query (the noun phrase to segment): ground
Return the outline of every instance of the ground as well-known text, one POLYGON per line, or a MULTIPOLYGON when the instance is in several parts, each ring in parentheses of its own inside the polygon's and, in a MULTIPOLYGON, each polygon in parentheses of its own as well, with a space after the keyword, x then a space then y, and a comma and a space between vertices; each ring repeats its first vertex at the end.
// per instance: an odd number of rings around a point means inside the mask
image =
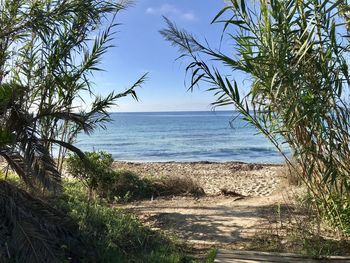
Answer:
POLYGON ((156 229, 160 229, 170 233, 174 233, 185 242, 199 248, 211 247, 235 249, 244 249, 251 240, 256 231, 267 226, 269 222, 269 218, 276 210, 277 204, 284 204, 290 191, 285 175, 282 171, 284 167, 271 165, 260 165, 237 163, 133 163, 116 162, 115 167, 133 171, 144 176, 170 176, 175 175, 193 178, 204 190, 206 194, 204 197, 177 196, 134 202, 121 207, 133 212, 145 223, 156 229), (223 195, 223 188, 229 195, 223 195))

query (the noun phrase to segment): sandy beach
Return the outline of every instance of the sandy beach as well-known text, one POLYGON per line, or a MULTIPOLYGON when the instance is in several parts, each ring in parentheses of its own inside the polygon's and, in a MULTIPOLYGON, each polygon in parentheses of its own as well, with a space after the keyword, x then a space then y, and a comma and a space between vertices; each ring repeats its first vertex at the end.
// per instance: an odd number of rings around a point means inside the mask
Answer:
POLYGON ((119 169, 130 170, 143 177, 169 177, 173 176, 190 177, 202 187, 207 196, 213 196, 221 194, 222 188, 245 196, 270 196, 282 183, 283 177, 280 172, 281 165, 257 164, 250 164, 238 162, 225 162, 221 163, 209 162, 148 162, 144 163, 130 162, 125 162, 115 161, 112 168, 119 169))
POLYGON ((256 232, 266 227, 269 221, 269 216, 274 214, 276 204, 285 203, 285 195, 290 189, 284 172, 284 167, 280 165, 256 164, 251 164, 235 162, 216 163, 204 162, 164 162, 150 163, 114 162, 114 168, 130 170, 142 176, 169 177, 173 176, 190 177, 202 187, 206 194, 205 196, 198 198, 191 196, 182 196, 162 197, 151 200, 136 201, 128 204, 118 206, 137 215, 141 221, 153 228, 173 233, 187 243, 199 248, 216 246, 214 247, 241 249, 250 243, 256 232), (223 195, 222 189, 242 195, 245 197, 223 195))
MULTIPOLYGON (((190 178, 194 181, 204 190, 205 194, 199 198, 194 196, 176 196, 160 197, 149 200, 141 200, 125 204, 114 204, 118 207, 134 213, 143 223, 153 228, 173 233, 182 240, 191 244, 196 247, 219 247, 240 249, 250 242, 255 233, 266 226, 269 216, 274 213, 275 204, 284 203, 286 190, 291 189, 283 172, 283 165, 258 164, 252 164, 237 162, 225 162, 221 163, 209 162, 131 162, 115 161, 112 168, 132 171, 142 177, 170 177, 174 176, 190 178), (241 196, 223 194, 222 189, 232 193, 236 193, 241 196)), ((4 168, 5 162, 1 162, 0 168, 4 168)))

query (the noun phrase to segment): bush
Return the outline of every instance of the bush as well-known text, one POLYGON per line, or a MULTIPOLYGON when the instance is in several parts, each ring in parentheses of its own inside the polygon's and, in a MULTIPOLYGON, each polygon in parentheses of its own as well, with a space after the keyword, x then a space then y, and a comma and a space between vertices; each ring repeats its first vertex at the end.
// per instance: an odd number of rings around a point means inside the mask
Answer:
POLYGON ((329 195, 325 197, 327 201, 327 203, 320 202, 318 205, 322 216, 329 222, 329 224, 341 230, 345 235, 350 236, 350 199, 336 194, 332 194, 334 195, 329 195))
POLYGON ((205 194, 203 189, 192 179, 187 177, 173 176, 175 177, 163 177, 157 180, 154 180, 153 184, 153 188, 156 193, 158 196, 181 195, 188 194, 197 196, 201 196, 205 194))
POLYGON ((301 172, 302 172, 300 167, 299 167, 295 161, 292 161, 292 165, 291 165, 287 163, 282 166, 278 171, 278 176, 280 176, 286 178, 288 183, 291 185, 299 186, 302 185, 302 181, 303 182, 300 177, 301 172))
POLYGON ((132 172, 124 170, 112 170, 113 157, 109 154, 104 152, 86 152, 88 163, 84 162, 76 155, 71 155, 67 160, 67 167, 70 174, 74 177, 82 180, 89 189, 94 191, 100 196, 110 201, 116 200, 120 201, 124 201, 161 196, 177 195, 190 194, 198 196, 204 195, 203 189, 194 181, 190 178, 174 176, 175 177, 165 177, 158 179, 139 178, 139 176, 132 172))
POLYGON ((113 162, 112 155, 102 151, 98 152, 85 152, 86 157, 86 161, 81 160, 79 156, 75 154, 71 155, 67 158, 67 168, 69 173, 74 177, 80 180, 91 190, 96 190, 98 186, 100 181, 107 180, 110 175, 111 171, 111 166, 113 162))
POLYGON ((132 172, 124 170, 120 170, 116 171, 111 171, 105 176, 99 179, 98 182, 97 192, 100 196, 109 200, 117 199, 127 201, 133 199, 138 199, 147 198, 152 196, 154 192, 154 188, 150 181, 146 179, 142 179, 137 175, 132 172))
POLYGON ((101 151, 99 152, 86 152, 87 162, 82 161, 77 155, 71 155, 67 160, 67 167, 70 174, 74 177, 79 179, 84 182, 89 189, 95 191, 98 195, 111 201, 115 199, 122 200, 138 199, 140 198, 152 196, 152 186, 148 180, 143 180, 135 174, 129 171, 120 170, 116 171, 112 170, 113 159, 111 154, 101 151))
MULTIPOLYGON (((349 255, 350 247, 350 240, 338 229, 331 228, 323 221, 327 216, 322 214, 329 210, 317 211, 316 208, 322 208, 314 205, 315 199, 309 192, 308 194, 296 195, 290 201, 288 205, 270 206, 271 212, 275 209, 275 213, 267 213, 268 224, 256 232, 251 242, 243 249, 270 252, 284 252, 300 254, 312 257, 321 258, 331 256, 344 256, 349 255)), ((333 215, 328 218, 333 218, 333 215)))

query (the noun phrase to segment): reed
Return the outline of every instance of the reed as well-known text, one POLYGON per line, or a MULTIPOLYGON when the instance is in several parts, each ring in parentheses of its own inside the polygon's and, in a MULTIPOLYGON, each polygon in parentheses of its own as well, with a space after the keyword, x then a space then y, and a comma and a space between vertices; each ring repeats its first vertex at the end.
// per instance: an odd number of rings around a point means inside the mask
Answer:
MULTIPOLYGON (((37 194, 45 192, 41 199, 47 199, 50 193, 61 193, 62 187, 60 172, 62 160, 67 150, 73 151, 85 160, 85 154, 71 144, 79 132, 92 133, 96 127, 104 127, 104 123, 110 121, 108 110, 119 98, 130 95, 137 99, 135 89, 141 85, 145 79, 145 74, 129 88, 121 93, 113 92, 102 98, 93 83, 93 73, 101 70, 100 63, 103 56, 112 46, 111 42, 118 24, 116 19, 120 12, 130 5, 130 1, 76 0, 63 1, 51 0, 0 0, 0 155, 30 189, 34 189, 37 194), (58 164, 53 157, 53 147, 60 147, 58 164), (84 94, 90 99, 93 103, 85 103, 84 94)), ((69 232, 58 230, 65 237, 61 239, 55 238, 53 229, 59 225, 60 219, 59 214, 50 212, 50 205, 36 205, 37 201, 31 203, 32 196, 5 182, 1 182, 0 193, 2 201, 0 205, 0 221, 8 223, 6 237, 0 239, 0 250, 6 247, 5 259, 0 256, 0 261, 39 262, 45 261, 62 262, 62 252, 52 240, 60 241, 69 238, 69 232), (48 223, 52 219, 53 227, 48 223)))
POLYGON ((66 150, 75 151, 82 159, 85 155, 71 144, 79 132, 91 133, 96 127, 103 127, 106 122, 110 121, 108 110, 119 98, 130 95, 137 99, 135 89, 143 83, 145 76, 136 81, 131 87, 121 93, 113 92, 102 98, 93 83, 93 73, 102 70, 100 63, 103 56, 112 46, 112 42, 117 25, 116 17, 131 4, 127 1, 105 1, 97 0, 49 1, 1 0, 0 5, 0 95, 0 153, 14 170, 29 184, 33 177, 46 188, 54 185, 59 186, 59 175, 66 150), (58 165, 52 158, 54 147, 59 147, 58 165), (87 97, 92 103, 85 102, 87 97))
POLYGON ((349 54, 348 32, 350 23, 349 6, 347 0, 276 0, 270 1, 262 0, 253 2, 230 0, 214 19, 213 23, 223 23, 223 35, 234 48, 232 54, 226 54, 198 41, 193 35, 184 30, 180 30, 171 20, 166 19, 167 27, 160 32, 164 38, 180 49, 181 57, 191 60, 186 70, 191 75, 189 87, 191 91, 197 85, 206 83, 210 85, 209 91, 213 91, 216 98, 213 107, 232 105, 237 109, 247 122, 253 125, 272 142, 285 158, 287 163, 296 171, 300 171, 298 175, 316 200, 315 204, 319 212, 345 233, 350 234, 349 214, 350 162, 349 134, 350 112, 348 96, 350 83, 348 58, 349 54), (234 72, 239 72, 246 76, 249 87, 247 94, 235 80, 221 72, 223 66, 234 72), (283 152, 283 144, 289 145, 294 161, 283 152))

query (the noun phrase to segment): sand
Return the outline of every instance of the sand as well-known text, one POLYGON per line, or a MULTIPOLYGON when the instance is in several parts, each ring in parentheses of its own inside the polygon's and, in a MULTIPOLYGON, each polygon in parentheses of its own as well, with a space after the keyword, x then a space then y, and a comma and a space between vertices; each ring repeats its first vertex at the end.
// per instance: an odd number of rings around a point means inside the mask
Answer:
POLYGON ((217 163, 203 162, 160 162, 150 163, 122 162, 118 161, 113 164, 114 169, 124 169, 133 171, 142 177, 165 177, 177 176, 190 177, 202 187, 206 195, 202 197, 184 196, 161 197, 150 200, 144 200, 126 204, 115 204, 119 208, 125 209, 133 213, 145 224, 156 230, 164 231, 175 235, 185 242, 194 247, 203 248, 213 247, 220 248, 243 249, 253 240, 256 232, 268 227, 270 217, 275 213, 277 204, 284 204, 291 188, 288 184, 282 166, 274 165, 249 164, 234 162, 217 163), (233 195, 223 195, 222 188, 241 195, 244 197, 233 195))
POLYGON ((173 176, 190 177, 200 185, 208 196, 213 196, 221 194, 221 190, 225 189, 229 191, 238 193, 245 196, 269 196, 278 188, 283 178, 278 172, 281 166, 275 165, 250 164, 235 162, 216 163, 206 162, 163 162, 145 163, 123 162, 115 162, 113 166, 116 169, 121 169, 130 170, 143 177, 169 177, 173 176))
POLYGON ((197 181, 207 194, 203 197, 177 196, 140 201, 118 206, 137 215, 142 222, 154 229, 174 234, 184 242, 199 249, 211 247, 235 249, 245 249, 254 238, 255 234, 268 226, 271 215, 275 214, 277 204, 284 204, 290 189, 282 166, 249 164, 229 162, 225 163, 148 163, 137 163, 115 162, 114 168, 131 170, 142 176, 185 176, 197 181), (244 195, 244 197, 237 196, 223 195, 221 190, 222 188, 244 195))

